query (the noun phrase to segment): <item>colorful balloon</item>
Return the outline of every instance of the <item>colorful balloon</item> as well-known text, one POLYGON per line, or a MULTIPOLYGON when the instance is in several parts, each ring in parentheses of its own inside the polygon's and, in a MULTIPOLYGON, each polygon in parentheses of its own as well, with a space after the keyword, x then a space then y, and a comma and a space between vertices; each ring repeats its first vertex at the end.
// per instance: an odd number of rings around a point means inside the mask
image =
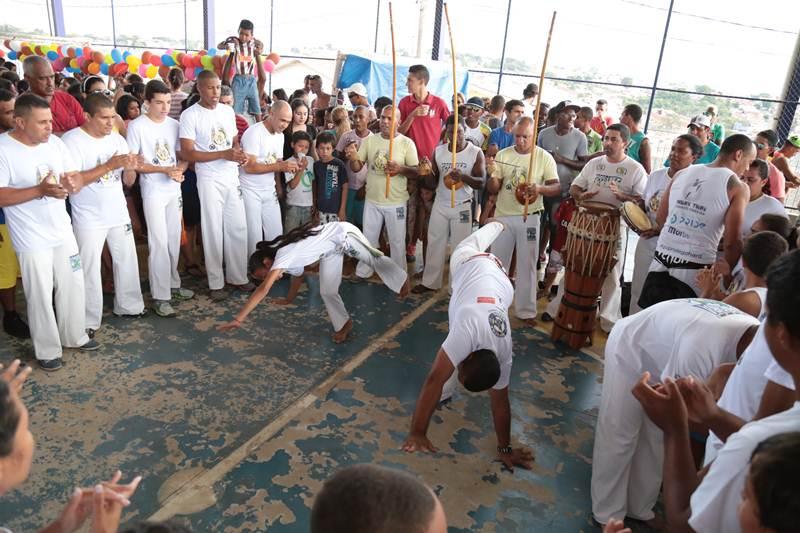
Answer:
POLYGON ((146 77, 147 75, 147 65, 143 64, 140 64, 138 67, 138 72, 140 76, 146 77))
POLYGON ((100 72, 104 75, 108 75, 109 73, 109 66, 107 63, 103 63, 105 64, 100 65, 100 72))
POLYGON ((146 76, 149 78, 155 78, 158 74, 158 67, 154 66, 155 65, 150 65, 149 67, 148 65, 146 72, 146 76))
POLYGON ((13 50, 12 50, 8 52, 8 58, 11 60, 16 60, 18 56, 17 52, 13 50))
POLYGON ((168 67, 171 67, 175 65, 175 62, 171 55, 167 54, 164 54, 161 56, 162 64, 168 67))
POLYGON ((217 55, 217 49, 212 47, 208 51, 208 55, 213 57, 217 55))
POLYGON ((110 55, 113 61, 113 63, 118 63, 122 61, 123 59, 121 51, 118 49, 114 48, 113 50, 112 48, 110 55))
POLYGON ((16 40, 11 40, 8 45, 9 48, 15 52, 19 53, 22 49, 22 45, 20 41, 16 40))
POLYGON ((141 57, 142 59, 142 63, 147 64, 149 64, 151 59, 152 53, 148 51, 144 51, 146 52, 143 52, 141 57))
POLYGON ((272 53, 268 54, 267 59, 271 61, 276 65, 279 63, 280 59, 280 55, 275 52, 270 52, 272 53))
POLYGON ((194 81, 195 77, 195 69, 190 67, 185 67, 184 72, 186 79, 190 81, 194 81))
POLYGON ((150 58, 150 64, 159 67, 162 65, 162 61, 161 57, 155 54, 152 54, 150 58))
POLYGON ((162 64, 158 69, 158 73, 159 75, 162 79, 166 80, 170 71, 170 67, 167 66, 162 64))
POLYGON ((100 66, 98 63, 94 62, 90 62, 87 67, 88 72, 91 74, 95 75, 99 73, 100 71, 100 66))
POLYGON ((268 59, 263 62, 263 66, 264 70, 268 73, 272 73, 274 70, 276 66, 274 62, 272 60, 268 59))

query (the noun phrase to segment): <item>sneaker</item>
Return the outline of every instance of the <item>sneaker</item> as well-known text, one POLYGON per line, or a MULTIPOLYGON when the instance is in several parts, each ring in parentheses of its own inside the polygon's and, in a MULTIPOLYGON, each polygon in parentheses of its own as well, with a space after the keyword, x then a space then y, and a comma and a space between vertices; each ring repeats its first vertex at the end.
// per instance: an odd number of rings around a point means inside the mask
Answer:
POLYGON ((222 301, 227 298, 228 294, 224 289, 218 289, 216 290, 210 290, 209 295, 212 301, 222 301))
POLYGON ((252 292, 256 289, 256 285, 255 284, 251 282, 247 282, 246 284, 242 285, 234 285, 235 289, 239 291, 246 292, 252 292))
POLYGON ((113 314, 118 317, 125 318, 141 318, 147 315, 147 310, 146 307, 143 311, 137 314, 122 314, 114 312, 113 314))
POLYGON ((90 339, 90 340, 79 348, 82 351, 87 352, 96 351, 100 349, 102 345, 96 341, 92 339, 90 339))
POLYGON ((37 362, 40 368, 46 371, 50 372, 58 370, 63 367, 62 358, 56 358, 49 360, 43 360, 37 359, 37 362))
POLYGON ((162 301, 154 300, 153 305, 153 310, 158 316, 167 318, 176 316, 177 313, 168 301, 162 301))
POLYGON ((30 331, 28 325, 24 322, 16 311, 6 311, 3 317, 3 328, 6 333, 14 337, 22 339, 30 339, 30 331))
POLYGON ((195 294, 194 291, 188 289, 182 288, 173 288, 171 292, 173 298, 180 301, 183 300, 188 300, 193 298, 195 294))

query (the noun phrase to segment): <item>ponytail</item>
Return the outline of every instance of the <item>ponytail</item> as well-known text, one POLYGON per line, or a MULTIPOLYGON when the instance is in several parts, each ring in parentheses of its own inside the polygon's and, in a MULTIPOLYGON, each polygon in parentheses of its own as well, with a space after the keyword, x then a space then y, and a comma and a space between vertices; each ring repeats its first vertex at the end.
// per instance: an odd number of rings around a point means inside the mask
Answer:
POLYGON ((256 244, 256 250, 250 257, 248 264, 248 272, 252 274, 263 265, 265 259, 274 260, 279 249, 319 234, 321 230, 316 228, 312 221, 291 230, 287 233, 269 241, 262 241, 256 244))

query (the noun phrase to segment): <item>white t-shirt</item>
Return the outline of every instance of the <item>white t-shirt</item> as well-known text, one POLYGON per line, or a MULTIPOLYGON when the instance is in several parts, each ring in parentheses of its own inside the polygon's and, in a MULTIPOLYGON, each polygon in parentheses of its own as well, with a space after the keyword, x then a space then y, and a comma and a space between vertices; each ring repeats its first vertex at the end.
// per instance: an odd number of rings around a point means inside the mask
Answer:
POLYGON ((752 233, 751 229, 753 224, 764 214, 774 214, 786 217, 787 215, 783 204, 774 197, 764 194, 756 200, 747 203, 745 210, 742 226, 742 238, 747 237, 752 233))
POLYGON ((675 378, 692 376, 704 380, 708 378, 716 367, 727 362, 734 362, 736 357, 736 347, 741 337, 749 327, 758 325, 757 319, 723 302, 696 298, 666 300, 618 321, 610 335, 609 342, 613 339, 621 349, 605 354, 607 365, 612 361, 621 369, 635 376, 641 376, 646 370, 655 379, 675 378))
MULTIPOLYGON (((167 117, 160 123, 156 123, 146 115, 142 115, 129 123, 126 138, 131 153, 142 155, 146 164, 164 167, 174 167, 177 163, 176 153, 179 149, 179 123, 174 119, 167 117)), ((165 173, 140 173, 139 180, 143 199, 161 194, 172 197, 181 190, 181 184, 173 180, 165 173)))
POLYGON ((482 253, 469 258, 452 273, 452 294, 448 308, 449 334, 441 346, 452 363, 456 367, 473 352, 480 349, 488 349, 495 353, 500 363, 501 373, 498 381, 493 388, 500 391, 509 385, 512 362, 512 348, 511 329, 508 317, 508 310, 513 298, 513 287, 495 257, 487 253, 482 253))
MULTIPOLYGON (((77 229, 106 229, 130 224, 130 218, 123 190, 122 175, 123 169, 119 168, 108 172, 92 183, 85 186, 76 194, 69 197, 72 210, 72 224, 77 229)), ((116 154, 129 154, 129 148, 124 138, 115 132, 101 138, 94 137, 79 127, 67 132, 61 137, 82 172, 90 170, 106 162, 116 154)))
MULTIPOLYGON (((180 138, 194 141, 195 150, 202 152, 211 152, 224 151, 232 148, 234 139, 238 133, 233 109, 229 105, 217 104, 213 110, 204 107, 199 102, 186 109, 180 116, 180 138)), ((235 184, 239 174, 238 164, 224 159, 220 159, 208 162, 195 162, 195 170, 198 181, 218 181, 230 185, 235 184)))
POLYGON ((737 511, 749 467, 752 454, 757 445, 771 436, 783 433, 800 431, 800 402, 796 402, 791 409, 745 425, 740 431, 730 436, 706 475, 691 497, 691 515, 688 523, 697 533, 736 533, 741 531, 737 511))
POLYGON ((631 158, 626 156, 621 162, 615 163, 609 161, 607 156, 601 156, 588 161, 572 184, 588 192, 598 192, 590 201, 604 202, 618 208, 622 202, 611 192, 610 185, 614 182, 620 192, 627 195, 642 196, 644 192, 647 175, 641 164, 631 158))
MULTIPOLYGON (((762 322, 751 343, 743 353, 730 375, 717 404, 722 409, 746 421, 752 420, 757 412, 767 382, 766 371, 775 360, 766 341, 764 333, 764 324, 762 322)), ((706 444, 705 465, 712 461, 724 444, 712 431, 709 435, 706 444)))
MULTIPOLYGON (((0 136, 0 187, 24 188, 35 187, 51 172, 56 182, 64 172, 78 169, 62 140, 53 134, 46 142, 33 147, 26 146, 5 133, 0 136)), ((49 197, 45 197, 3 208, 14 248, 19 253, 33 252, 54 248, 62 245, 72 232, 72 226, 65 207, 65 201, 49 197)))
POLYGON ((302 275, 305 267, 314 263, 329 255, 343 253, 343 247, 347 234, 341 223, 333 222, 315 227, 320 233, 279 249, 275 257, 271 270, 282 269, 294 276, 302 275))
MULTIPOLYGON (((313 182, 314 178, 313 169, 314 161, 311 157, 306 155, 307 165, 301 178, 297 186, 293 190, 288 184, 294 178, 294 174, 290 173, 284 173, 284 179, 287 185, 287 192, 286 201, 287 205, 303 207, 309 207, 313 206, 313 182)), ((295 154, 290 160, 300 161, 295 154)))
POLYGON ((795 387, 794 381, 791 375, 778 364, 777 361, 773 361, 764 373, 767 380, 777 384, 787 389, 794 391, 795 387))
MULTIPOLYGON (((248 128, 242 136, 241 144, 244 151, 249 155, 255 156, 257 162, 264 164, 273 164, 283 159, 284 133, 270 133, 263 122, 258 122, 248 128)), ((262 174, 250 174, 240 167, 239 174, 240 182, 244 188, 261 192, 271 193, 277 198, 275 186, 275 176, 274 172, 262 174)))
MULTIPOLYGON (((443 144, 438 146, 434 149, 434 157, 438 168, 439 178, 436 193, 436 202, 449 207, 451 200, 451 190, 445 186, 444 179, 447 174, 451 171, 452 165, 452 153, 450 149, 450 145, 443 144)), ((482 150, 477 146, 470 143, 465 143, 465 148, 456 154, 456 167, 464 174, 471 175, 479 152, 482 150)), ((461 188, 456 189, 455 194, 455 204, 457 205, 471 200, 473 196, 473 189, 464 183, 461 188)))
POLYGON ((652 224, 655 224, 659 205, 664 192, 671 181, 668 172, 669 168, 666 167, 655 171, 650 174, 647 179, 643 195, 643 200, 645 207, 646 213, 652 224))

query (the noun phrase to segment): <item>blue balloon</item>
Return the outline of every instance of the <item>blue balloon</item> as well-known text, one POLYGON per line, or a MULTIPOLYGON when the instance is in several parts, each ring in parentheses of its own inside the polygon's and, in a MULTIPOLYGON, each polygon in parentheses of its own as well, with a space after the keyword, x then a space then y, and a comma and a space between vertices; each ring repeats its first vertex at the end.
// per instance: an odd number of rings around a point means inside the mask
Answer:
POLYGON ((47 54, 46 53, 48 59, 52 61, 56 60, 58 57, 58 56, 57 52, 53 51, 48 51, 47 54))
POLYGON ((18 56, 16 52, 12 50, 8 52, 7 57, 11 60, 16 60, 18 56))
POLYGON ((162 64, 168 67, 171 67, 175 65, 175 63, 174 59, 171 55, 167 54, 163 54, 161 57, 162 61, 162 64))
POLYGON ((102 74, 107 75, 108 75, 108 64, 104 63, 100 65, 100 70, 102 74))
POLYGON ((202 67, 196 67, 195 70, 195 75, 196 75, 203 71, 205 69, 202 67))
POLYGON ((118 63, 122 61, 122 54, 118 49, 114 48, 113 50, 112 48, 111 54, 110 54, 114 63, 118 63))
POLYGON ((76 47, 74 48, 76 57, 80 57, 83 55, 83 51, 82 48, 78 47, 76 47))
POLYGON ((67 70, 72 73, 76 73, 81 71, 79 70, 81 69, 72 67, 67 67, 67 70))
POLYGON ((216 50, 218 49, 211 47, 206 54, 212 57, 216 55, 218 51, 216 50))
POLYGON ((123 61, 124 59, 125 61, 130 54, 130 52, 126 50, 127 51, 123 52, 122 57, 123 61))

